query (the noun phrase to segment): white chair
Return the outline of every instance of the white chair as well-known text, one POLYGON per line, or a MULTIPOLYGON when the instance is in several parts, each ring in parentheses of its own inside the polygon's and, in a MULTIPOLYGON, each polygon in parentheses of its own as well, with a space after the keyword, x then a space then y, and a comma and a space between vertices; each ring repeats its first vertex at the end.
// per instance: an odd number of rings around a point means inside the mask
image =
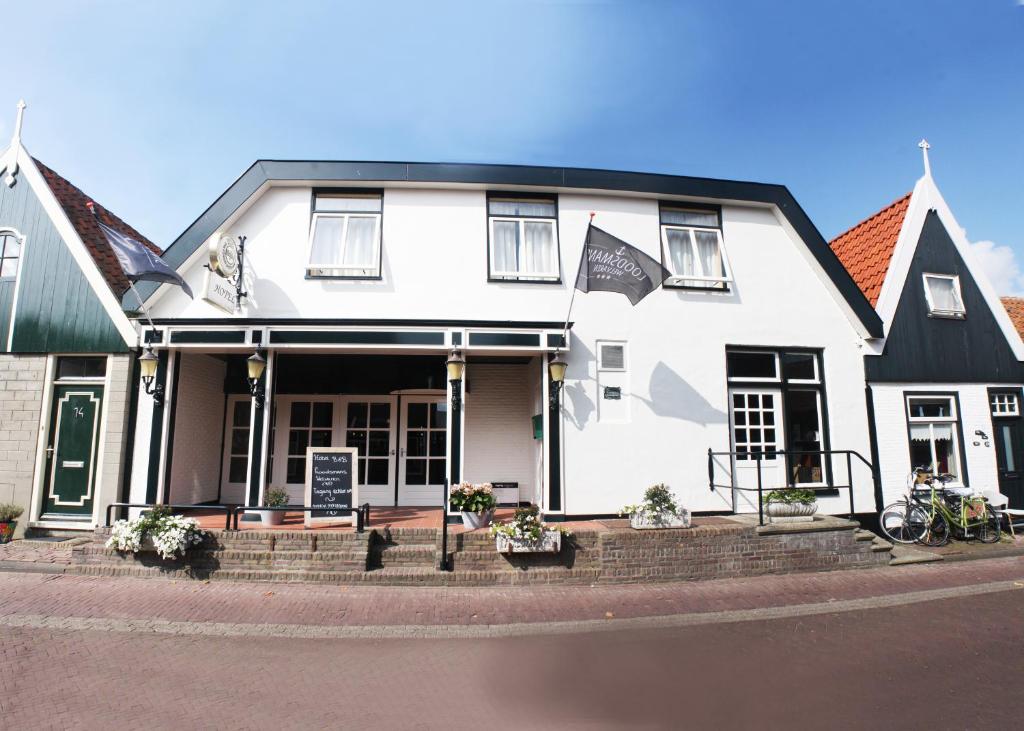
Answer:
MULTIPOLYGON (((1024 514, 1024 509, 1019 509, 1009 508, 1009 498, 1005 495, 1001 493, 992 491, 985 491, 983 494, 988 501, 990 505, 1001 517, 1005 517, 1010 530, 1011 536, 1015 538, 1015 527, 1014 518, 1024 519, 1024 514)), ((1021 520, 1017 525, 1024 527, 1024 520, 1021 520)))

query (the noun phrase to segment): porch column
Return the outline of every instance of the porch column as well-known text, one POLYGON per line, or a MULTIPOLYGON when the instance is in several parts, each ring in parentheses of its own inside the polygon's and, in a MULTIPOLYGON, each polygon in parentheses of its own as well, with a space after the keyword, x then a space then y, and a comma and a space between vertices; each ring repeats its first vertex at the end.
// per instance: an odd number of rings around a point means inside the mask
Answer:
POLYGON ((456 485, 461 481, 464 414, 464 409, 462 404, 463 382, 448 382, 448 399, 449 403, 448 416, 449 449, 448 470, 450 485, 456 485))
POLYGON ((159 395, 144 397, 152 399, 149 451, 145 503, 154 505, 161 493, 168 440, 169 417, 168 402, 171 398, 168 375, 173 369, 172 354, 167 350, 161 350, 157 353, 158 361, 157 370, 152 389, 159 395))
POLYGON ((260 399, 253 397, 251 401, 251 422, 249 448, 249 473, 248 492, 246 506, 257 506, 262 504, 264 471, 269 438, 269 416, 271 412, 270 404, 272 396, 267 387, 267 383, 273 383, 273 373, 276 357, 274 353, 268 351, 266 368, 260 378, 259 387, 264 397, 260 399))

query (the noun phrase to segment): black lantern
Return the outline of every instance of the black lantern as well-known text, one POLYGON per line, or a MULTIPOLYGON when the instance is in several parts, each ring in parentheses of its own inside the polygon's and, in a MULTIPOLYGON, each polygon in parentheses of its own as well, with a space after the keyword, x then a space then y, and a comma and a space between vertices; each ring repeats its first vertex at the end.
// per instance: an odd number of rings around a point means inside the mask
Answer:
POLYGON ((247 359, 247 378, 249 385, 251 394, 257 407, 263 406, 264 390, 260 384, 266 365, 266 361, 258 351, 247 359))
POLYGON ((548 363, 549 375, 549 396, 550 404, 552 409, 557 409, 559 404, 559 396, 563 383, 567 366, 567 362, 556 352, 554 356, 548 363))
POLYGON ((164 400, 164 391, 163 384, 154 384, 158 367, 159 360, 153 351, 151 347, 147 347, 143 353, 138 359, 141 375, 141 379, 144 387, 145 393, 153 397, 154 404, 158 406, 162 405, 164 400))
POLYGON ((452 387, 452 407, 456 410, 461 407, 461 384, 463 379, 466 362, 460 351, 454 350, 450 354, 446 364, 449 381, 452 387))

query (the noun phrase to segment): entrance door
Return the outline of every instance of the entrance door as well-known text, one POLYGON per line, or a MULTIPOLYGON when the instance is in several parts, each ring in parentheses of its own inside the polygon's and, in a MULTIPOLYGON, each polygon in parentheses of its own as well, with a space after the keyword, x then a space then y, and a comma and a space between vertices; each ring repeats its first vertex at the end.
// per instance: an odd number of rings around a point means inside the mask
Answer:
POLYGON ((394 399, 390 397, 359 397, 347 401, 343 406, 344 446, 358 448, 359 462, 358 466, 359 504, 368 503, 377 506, 394 506, 395 498, 392 464, 395 453, 394 399))
POLYGON ((1024 456, 1024 427, 1020 413, 1019 397, 1017 393, 1008 393, 1002 394, 992 393, 990 396, 992 408, 992 419, 998 471, 999 486, 1000 492, 1008 497, 1010 508, 1024 509, 1024 465, 1020 464, 1024 456))
POLYGON ((756 389, 730 389, 730 419, 733 449, 737 454, 733 457, 733 470, 735 485, 739 488, 749 488, 734 490, 734 512, 757 512, 758 461, 753 455, 761 452, 761 482, 764 493, 786 484, 784 456, 775 454, 784 447, 781 392, 773 389, 756 389))
POLYGON ((103 387, 98 385, 55 385, 48 441, 44 490, 44 517, 65 516, 87 518, 92 515, 103 387))
POLYGON ((227 404, 221 486, 221 490, 218 503, 245 505, 248 489, 248 480, 250 428, 252 405, 251 397, 247 394, 241 395, 229 396, 227 404))
POLYGON ((401 400, 403 410, 399 446, 399 474, 398 505, 420 505, 441 506, 443 499, 444 484, 447 472, 447 402, 443 396, 403 396, 401 400))

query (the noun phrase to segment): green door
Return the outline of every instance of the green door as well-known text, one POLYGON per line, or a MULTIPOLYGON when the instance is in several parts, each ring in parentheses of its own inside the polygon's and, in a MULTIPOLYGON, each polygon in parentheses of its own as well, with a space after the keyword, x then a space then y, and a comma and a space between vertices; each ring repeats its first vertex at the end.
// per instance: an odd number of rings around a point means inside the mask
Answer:
POLYGON ((56 385, 54 391, 51 424, 47 452, 44 515, 92 516, 103 387, 90 385, 56 385))

